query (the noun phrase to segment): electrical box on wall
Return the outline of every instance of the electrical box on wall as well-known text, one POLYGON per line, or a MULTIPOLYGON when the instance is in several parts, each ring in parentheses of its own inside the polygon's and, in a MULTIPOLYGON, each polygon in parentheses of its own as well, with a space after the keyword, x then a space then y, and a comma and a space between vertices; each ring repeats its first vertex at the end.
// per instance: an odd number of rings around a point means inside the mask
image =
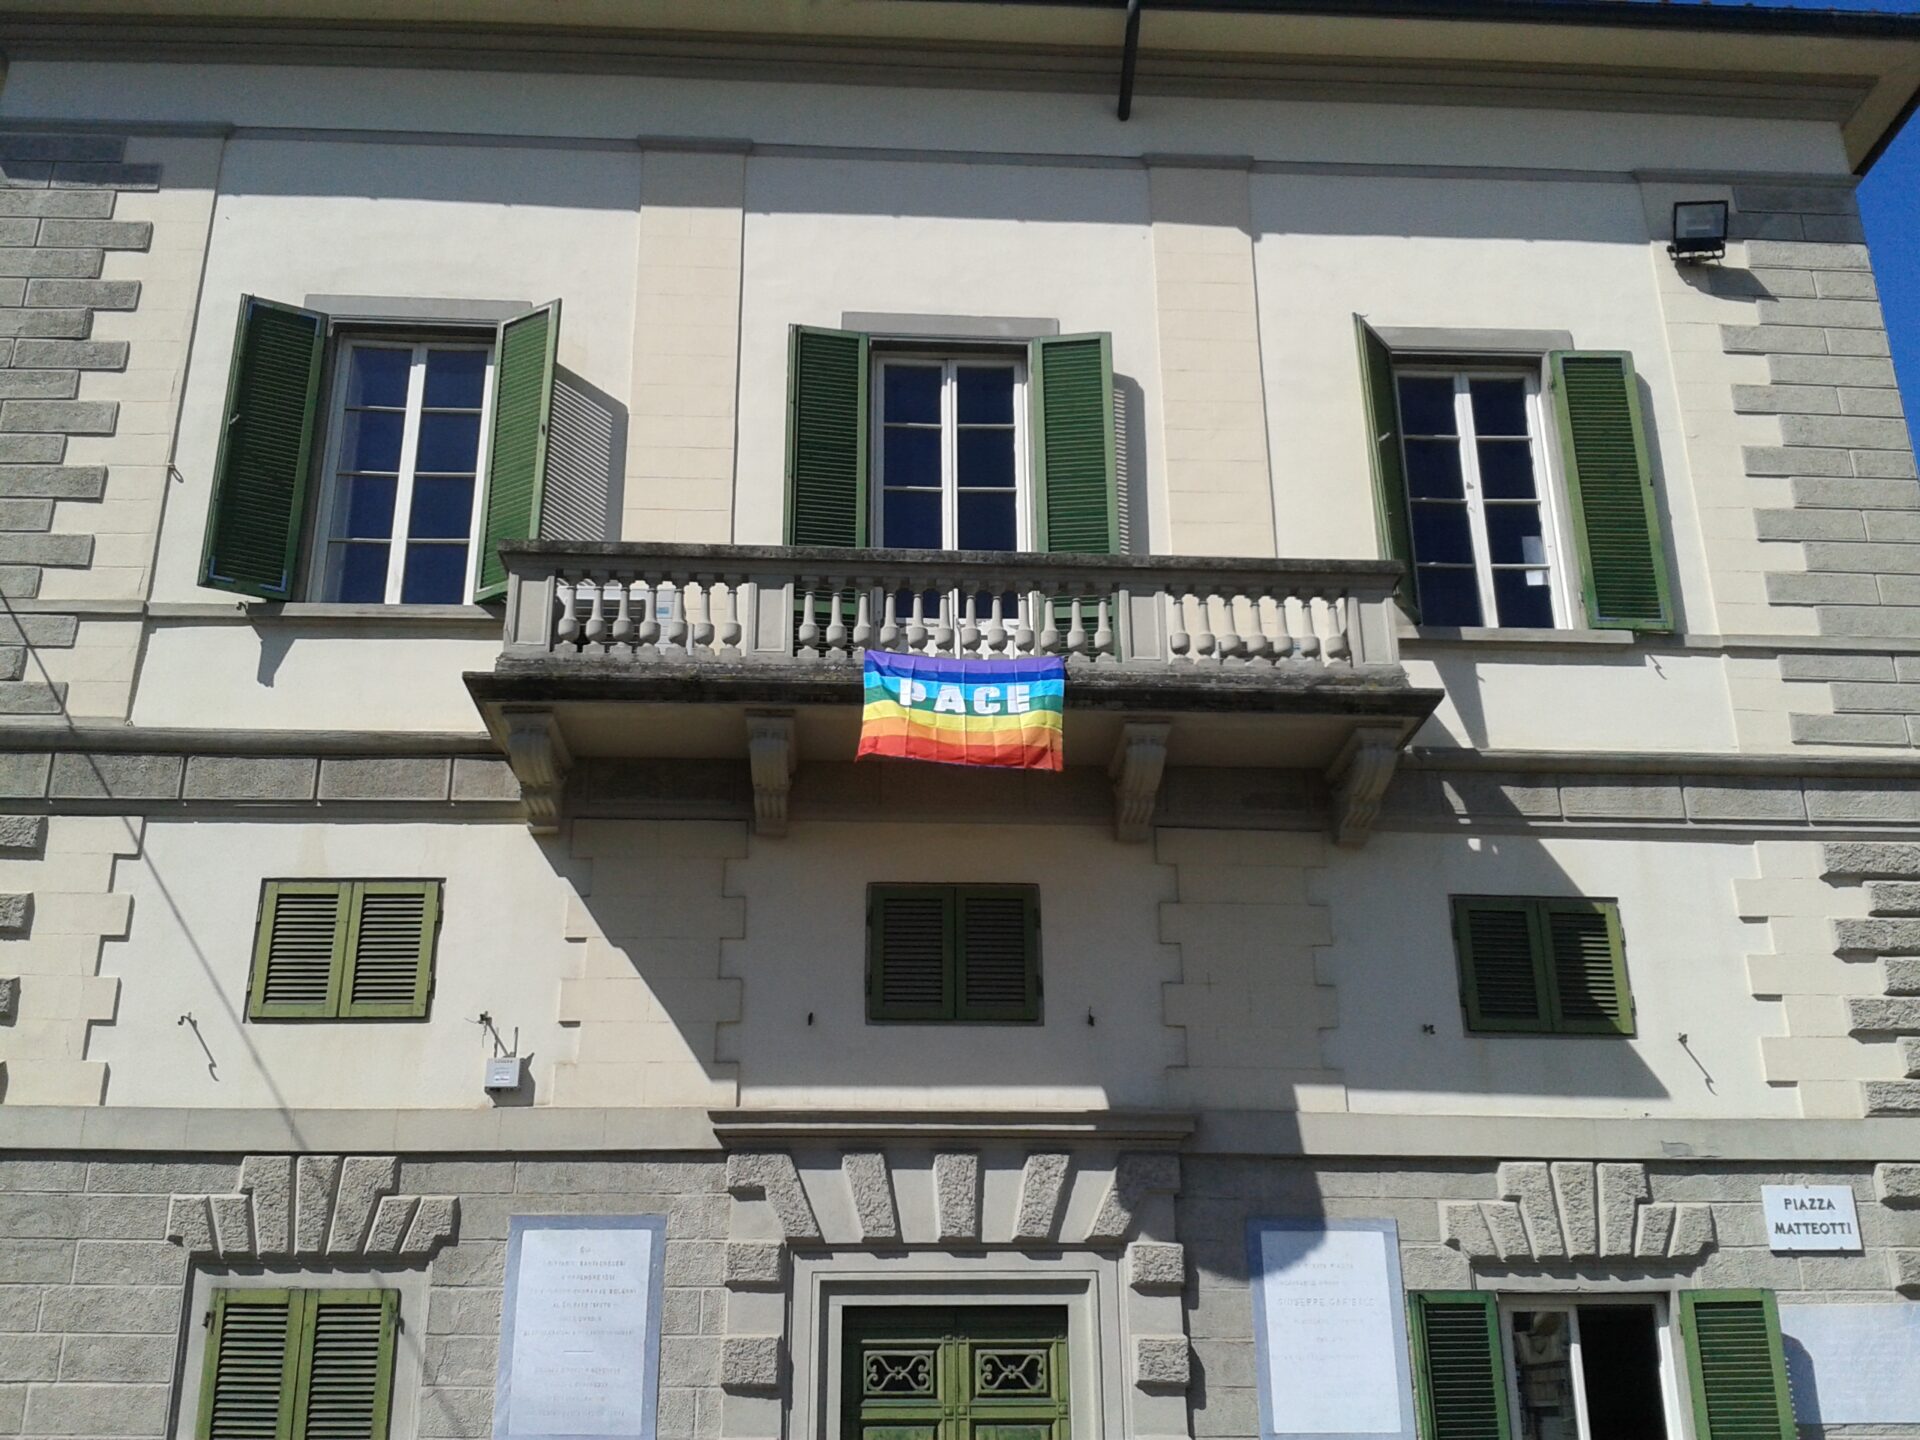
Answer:
POLYGON ((515 1090, 521 1085, 522 1061, 517 1055, 489 1059, 486 1063, 484 1088, 488 1090, 515 1090))

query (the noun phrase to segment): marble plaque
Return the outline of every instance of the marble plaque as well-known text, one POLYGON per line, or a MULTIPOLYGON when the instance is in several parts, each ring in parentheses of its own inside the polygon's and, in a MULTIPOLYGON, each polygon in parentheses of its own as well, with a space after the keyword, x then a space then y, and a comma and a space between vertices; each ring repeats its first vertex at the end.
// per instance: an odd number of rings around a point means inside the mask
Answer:
POLYGON ((1261 1429, 1266 1440, 1335 1436, 1412 1440, 1414 1418, 1396 1225, 1390 1220, 1255 1220, 1249 1221, 1248 1240, 1260 1385, 1261 1429))
POLYGON ((654 1440, 665 1220, 662 1216, 514 1216, 510 1224, 493 1434, 496 1440, 654 1440))
POLYGON ((1905 1303, 1780 1305, 1779 1314, 1796 1421, 1805 1426, 1864 1425, 1912 1425, 1920 1422, 1920 1305, 1905 1303))
POLYGON ((1847 1186, 1804 1186, 1762 1185, 1763 1211, 1770 1249, 1777 1254, 1826 1251, 1858 1252, 1863 1250, 1854 1192, 1847 1186))

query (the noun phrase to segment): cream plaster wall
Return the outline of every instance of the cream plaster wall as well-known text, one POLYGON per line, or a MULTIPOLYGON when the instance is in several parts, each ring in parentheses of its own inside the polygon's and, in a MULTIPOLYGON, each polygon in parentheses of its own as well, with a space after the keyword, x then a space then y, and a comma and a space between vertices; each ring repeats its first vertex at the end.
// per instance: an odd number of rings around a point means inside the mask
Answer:
POLYGON ((571 1056, 572 1042, 557 1023, 556 996, 570 953, 561 932, 570 887, 555 869, 566 862, 515 824, 255 824, 238 821, 149 822, 141 855, 120 861, 114 897, 132 908, 123 943, 105 946, 100 973, 120 978, 121 1002, 114 1024, 95 1024, 87 1059, 107 1065, 109 1105, 317 1108, 486 1107, 482 1065, 494 1049, 477 1017, 484 1011, 530 1061, 534 1097, 547 1100, 555 1063, 571 1056), (243 1022, 261 882, 269 878, 370 878, 445 878, 431 1017, 427 1022, 243 1022))
POLYGON ((1787 1033, 1780 1006, 1754 998, 1747 971, 1748 952, 1766 948, 1765 930, 1742 920, 1734 886, 1751 884, 1761 872, 1754 845, 1738 841, 1385 834, 1358 852, 1335 851, 1321 877, 1319 895, 1331 912, 1334 936, 1321 965, 1337 991, 1340 1021, 1325 1043, 1328 1062, 1341 1070, 1352 1111, 1621 1116, 1796 1116, 1801 1110, 1793 1090, 1769 1085, 1762 1061, 1763 1039, 1787 1033), (1586 895, 1618 898, 1637 1021, 1637 1039, 1488 1037, 1465 1035, 1450 928, 1449 895, 1477 893, 1586 895))

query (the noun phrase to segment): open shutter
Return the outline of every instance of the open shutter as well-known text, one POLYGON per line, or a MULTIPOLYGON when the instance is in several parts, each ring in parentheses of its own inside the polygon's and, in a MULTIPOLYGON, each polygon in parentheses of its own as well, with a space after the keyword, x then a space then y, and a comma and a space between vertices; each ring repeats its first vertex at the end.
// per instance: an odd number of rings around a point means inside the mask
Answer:
POLYGON ((284 1290, 220 1290, 213 1293, 211 1332, 207 1342, 197 1429, 198 1440, 291 1440, 299 1363, 299 1316, 295 1293, 284 1290))
POLYGON ((953 955, 955 926, 954 897, 951 886, 873 886, 869 893, 868 1018, 882 1020, 951 1019, 954 1013, 953 955))
POLYGON ((352 888, 345 882, 269 881, 263 894, 249 995, 249 1019, 326 1018, 338 1012, 352 888))
POLYGON ((340 1009, 341 1016, 358 1018, 425 1017, 432 984, 434 949, 440 910, 440 885, 432 881, 370 881, 355 884, 340 1009))
POLYGON ((385 1440, 389 1420, 392 1364, 399 1292, 391 1290, 321 1290, 303 1291, 307 1311, 299 1390, 293 1419, 292 1440, 385 1440))
POLYGON ((1037 339, 1031 342, 1029 367, 1035 435, 1033 451, 1040 549, 1051 553, 1116 554, 1120 547, 1116 470, 1111 336, 1101 333, 1037 339))
POLYGON ((956 889, 954 907, 958 991, 956 1015, 961 1020, 1036 1021, 1040 1018, 1039 961, 1039 920, 1037 896, 1032 887, 962 887, 956 889))
POLYGON ((273 600, 291 599, 303 523, 327 323, 323 314, 243 295, 241 304, 203 548, 201 583, 208 587, 273 600))
POLYGON ((1697 1440, 1795 1440, 1796 1434, 1775 1300, 1770 1291, 1684 1291, 1679 1295, 1681 1328, 1686 1352, 1697 1440))
POLYGON ((1673 630, 1669 582, 1632 357, 1620 352, 1553 352, 1549 357, 1563 465, 1580 562, 1588 622, 1592 627, 1662 632, 1673 630))
POLYGON ((1547 939, 1554 1029, 1565 1033, 1634 1034, 1634 1019, 1625 966, 1623 940, 1616 903, 1604 901, 1550 899, 1539 903, 1547 939))
POLYGON ((1496 1305, 1492 1296, 1481 1292, 1417 1292, 1409 1297, 1409 1337, 1413 1355, 1417 1409, 1422 1440, 1508 1440, 1510 1429, 1508 1398, 1496 1305))
POLYGON ((1398 590, 1402 608, 1413 620, 1418 618, 1417 594, 1413 573, 1413 553, 1398 404, 1391 352, 1379 335, 1363 319, 1356 318, 1370 467, 1374 489, 1378 540, 1383 557, 1397 561, 1406 569, 1398 590))
POLYGON ((1508 1031, 1537 1032, 1549 1029, 1548 986, 1541 962, 1544 945, 1539 932, 1539 918, 1533 901, 1516 897, 1456 897, 1452 905, 1463 1002, 1470 1032, 1508 1031))
POLYGON ((864 333, 790 326, 786 471, 786 543, 798 546, 861 547, 868 543, 868 473, 869 339, 864 333))
POLYGON ((487 449, 487 472, 475 600, 487 600, 504 594, 507 572, 497 552, 502 542, 532 538, 538 534, 552 409, 555 362, 560 321, 560 301, 556 301, 503 322, 498 326, 491 403, 491 434, 487 449))

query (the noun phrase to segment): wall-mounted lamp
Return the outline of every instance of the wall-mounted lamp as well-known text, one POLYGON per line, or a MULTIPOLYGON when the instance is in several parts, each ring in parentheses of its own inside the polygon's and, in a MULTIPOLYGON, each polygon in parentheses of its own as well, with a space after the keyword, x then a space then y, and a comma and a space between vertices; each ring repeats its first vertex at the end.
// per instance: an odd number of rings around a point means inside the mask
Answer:
POLYGON ((1727 201, 1678 202, 1672 208, 1672 239, 1668 247, 1669 256, 1682 263, 1695 263, 1723 258, 1726 252, 1729 207, 1727 201))

